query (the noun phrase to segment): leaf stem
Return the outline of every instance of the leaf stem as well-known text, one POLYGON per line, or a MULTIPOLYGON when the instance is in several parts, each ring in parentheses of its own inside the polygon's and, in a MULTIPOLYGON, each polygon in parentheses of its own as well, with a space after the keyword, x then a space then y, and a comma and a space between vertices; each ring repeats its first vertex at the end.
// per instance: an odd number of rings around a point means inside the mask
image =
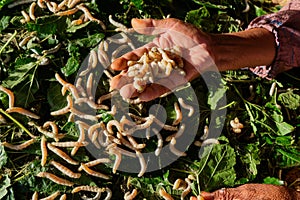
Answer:
POLYGON ((3 47, 0 49, 0 56, 2 52, 5 48, 17 34, 17 33, 16 29, 13 35, 12 35, 4 45, 5 46, 1 46, 3 47))
POLYGON ((1 108, 0 109, 0 113, 4 114, 4 115, 10 119, 23 130, 32 138, 36 138, 36 136, 34 136, 34 135, 30 133, 30 131, 19 122, 9 114, 6 112, 1 108))

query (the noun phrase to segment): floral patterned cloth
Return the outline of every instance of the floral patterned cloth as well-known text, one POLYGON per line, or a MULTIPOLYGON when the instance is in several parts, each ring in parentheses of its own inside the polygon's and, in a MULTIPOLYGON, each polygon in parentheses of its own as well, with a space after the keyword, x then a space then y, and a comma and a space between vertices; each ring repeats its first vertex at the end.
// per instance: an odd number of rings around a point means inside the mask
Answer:
POLYGON ((255 68, 251 68, 250 70, 259 76, 265 78, 270 79, 274 78, 277 74, 295 67, 300 67, 300 0, 291 0, 278 12, 262 16, 255 19, 249 24, 248 29, 252 28, 259 27, 265 28, 275 34, 277 47, 276 56, 273 62, 270 66, 259 66, 255 68))

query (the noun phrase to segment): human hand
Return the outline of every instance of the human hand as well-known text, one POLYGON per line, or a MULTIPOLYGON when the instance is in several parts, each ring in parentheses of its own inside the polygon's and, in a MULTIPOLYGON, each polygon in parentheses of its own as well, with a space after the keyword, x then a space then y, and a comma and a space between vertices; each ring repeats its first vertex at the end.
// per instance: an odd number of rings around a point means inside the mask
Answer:
POLYGON ((116 89, 120 90, 120 94, 126 99, 133 98, 137 98, 141 101, 150 101, 166 93, 175 89, 175 88, 188 82, 199 76, 199 74, 215 65, 210 54, 210 45, 211 41, 210 36, 192 25, 177 19, 168 18, 168 19, 159 20, 149 19, 132 19, 132 26, 136 32, 147 35, 158 35, 153 41, 133 51, 128 53, 117 59, 110 65, 113 70, 122 70, 121 73, 114 77, 113 78, 110 83, 111 90, 116 89), (136 61, 153 46, 159 47, 163 49, 166 48, 171 48, 177 46, 182 50, 181 55, 184 60, 184 70, 186 74, 184 77, 174 70, 172 71, 171 75, 166 78, 160 79, 151 84, 148 85, 143 92, 139 93, 133 86, 133 78, 127 77, 127 61, 132 60, 136 61))

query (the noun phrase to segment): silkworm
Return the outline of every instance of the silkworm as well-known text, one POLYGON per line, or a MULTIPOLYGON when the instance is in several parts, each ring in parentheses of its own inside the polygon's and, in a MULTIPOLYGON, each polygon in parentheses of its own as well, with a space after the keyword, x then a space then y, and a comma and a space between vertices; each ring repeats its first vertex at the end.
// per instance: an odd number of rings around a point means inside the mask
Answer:
POLYGON ((10 143, 6 142, 3 142, 2 145, 10 149, 16 150, 19 151, 17 150, 22 150, 26 148, 32 144, 36 141, 35 139, 31 139, 27 141, 18 145, 14 145, 10 143))
POLYGON ((68 186, 73 186, 74 184, 74 183, 70 181, 59 177, 51 173, 47 172, 40 172, 36 175, 38 176, 36 177, 47 178, 52 181, 56 183, 56 184, 68 186))
MULTIPOLYGON (((87 167, 91 167, 104 163, 110 163, 111 161, 110 159, 106 158, 99 158, 97 159, 83 164, 87 167)), ((78 169, 78 171, 82 171, 82 167, 81 165, 78 169)))
POLYGON ((35 191, 32 196, 31 200, 38 200, 38 193, 39 192, 35 191))
POLYGON ((35 18, 34 12, 36 5, 36 3, 34 2, 32 2, 29 9, 29 15, 31 19, 31 20, 35 21, 36 17, 35 18))
POLYGON ((112 15, 109 15, 109 22, 113 25, 122 30, 126 30, 128 28, 126 26, 121 23, 115 21, 112 17, 112 15))
POLYGON ((82 170, 83 170, 88 174, 92 176, 98 177, 104 179, 108 180, 110 178, 109 176, 99 172, 93 170, 86 166, 85 164, 81 163, 81 166, 82 170))
POLYGON ((100 200, 101 196, 101 194, 103 193, 100 192, 96 193, 97 194, 93 197, 89 198, 84 195, 82 196, 81 197, 82 200, 100 200))
POLYGON ((147 117, 145 122, 141 124, 136 125, 132 128, 126 131, 121 132, 123 136, 124 135, 125 136, 130 135, 137 130, 145 129, 150 127, 153 122, 155 118, 155 116, 153 115, 149 115, 149 117, 147 117))
POLYGON ((72 108, 71 107, 70 111, 77 116, 83 119, 86 119, 92 121, 98 121, 97 117, 93 115, 86 114, 77 110, 78 109, 72 108))
POLYGON ((113 126, 117 128, 118 132, 121 132, 119 133, 123 132, 122 128, 119 122, 120 121, 115 120, 111 120, 107 123, 106 128, 108 132, 108 133, 113 134, 114 132, 113 133, 113 128, 112 128, 113 126))
POLYGON ((125 125, 131 126, 131 127, 136 125, 136 123, 131 120, 127 119, 125 115, 124 114, 120 120, 120 125, 123 131, 124 129, 125 131, 125 125))
POLYGON ((20 23, 25 23, 30 21, 30 16, 23 10, 22 9, 21 14, 23 15, 24 19, 19 20, 22 22, 20 23))
POLYGON ((72 20, 71 25, 79 25, 83 23, 83 20, 82 19, 78 19, 76 20, 72 20))
POLYGON ((96 186, 90 186, 84 185, 82 186, 78 186, 74 188, 71 192, 72 193, 76 193, 82 191, 87 191, 92 192, 101 193, 105 191, 105 188, 100 188, 96 186))
POLYGON ((125 44, 120 46, 112 52, 111 61, 112 62, 117 58, 119 53, 126 48, 128 48, 126 47, 129 45, 125 44))
POLYGON ((106 126, 102 123, 104 122, 99 122, 101 123, 97 123, 89 127, 88 131, 88 135, 91 141, 92 140, 93 142, 92 137, 93 133, 97 130, 95 129, 103 128, 106 126))
POLYGON ((61 164, 53 160, 52 161, 48 162, 61 172, 66 175, 70 177, 71 178, 76 178, 76 179, 81 177, 81 174, 80 173, 76 173, 72 171, 68 168, 61 164))
POLYGON ((139 177, 143 176, 146 171, 147 167, 145 160, 141 152, 140 151, 136 151, 136 154, 139 160, 141 167, 140 171, 138 175, 138 177, 139 177))
MULTIPOLYGON (((80 77, 79 77, 76 82, 75 88, 76 87, 81 96, 86 97, 87 96, 85 91, 83 87, 82 88, 82 83, 83 79, 80 77)), ((77 100, 76 98, 75 102, 76 104, 76 100, 77 100)))
POLYGON ((185 128, 185 124, 182 124, 179 129, 176 133, 169 136, 164 140, 168 142, 172 140, 172 138, 177 138, 181 137, 184 132, 185 128))
POLYGON ((45 129, 46 129, 50 126, 52 130, 52 132, 58 134, 58 128, 56 124, 54 124, 56 123, 52 121, 48 121, 44 123, 42 127, 45 129))
POLYGON ((58 7, 56 3, 55 2, 51 2, 47 1, 46 3, 47 7, 51 12, 56 13, 58 11, 58 7))
POLYGON ((90 21, 94 21, 98 23, 102 28, 104 30, 106 30, 106 26, 105 25, 102 21, 97 19, 93 17, 87 8, 80 4, 80 5, 75 6, 82 11, 83 11, 85 15, 90 21))
POLYGON ((18 45, 21 47, 22 47, 27 44, 29 40, 33 38, 35 36, 30 35, 26 37, 20 42, 19 43, 18 45))
POLYGON ((7 94, 7 95, 9 99, 9 108, 15 107, 14 106, 14 100, 15 102, 14 93, 12 91, 6 88, 1 85, 0 86, 0 91, 1 91, 7 94))
POLYGON ((18 0, 20 1, 16 1, 12 3, 7 6, 8 8, 12 8, 16 6, 18 6, 24 4, 30 3, 36 0, 18 0))
POLYGON ((67 200, 67 195, 65 194, 63 194, 60 198, 59 200, 67 200))
POLYGON ((79 142, 77 141, 69 141, 67 142, 54 142, 50 143, 54 146, 59 147, 73 147, 77 146, 80 147, 88 145, 88 142, 84 141, 79 142))
POLYGON ((78 165, 79 164, 78 162, 74 160, 63 151, 49 143, 48 142, 47 146, 50 150, 63 159, 67 162, 74 165, 78 165))
POLYGON ((273 96, 274 92, 275 92, 277 83, 275 82, 273 82, 270 89, 269 94, 269 96, 273 96))
POLYGON ((178 125, 182 120, 182 113, 177 102, 174 102, 174 108, 176 115, 176 117, 172 124, 173 125, 178 125))
POLYGON ((132 192, 126 192, 124 196, 124 200, 133 200, 136 196, 138 191, 136 190, 138 189, 133 189, 132 192))
MULTIPOLYGON (((77 142, 81 142, 85 141, 85 126, 87 126, 86 128, 87 130, 89 126, 83 122, 82 122, 78 120, 75 122, 77 122, 79 129, 79 137, 77 141, 77 142)), ((78 146, 74 146, 72 150, 71 151, 71 156, 74 156, 77 152, 80 147, 78 146)))
POLYGON ((238 118, 236 116, 234 119, 230 121, 230 124, 233 129, 242 129, 244 127, 243 124, 240 123, 238 118))
POLYGON ((169 145, 170 150, 174 155, 179 156, 186 156, 186 153, 179 150, 175 147, 176 141, 177 140, 173 137, 170 142, 169 145))
POLYGON ((184 190, 187 186, 187 182, 185 182, 185 181, 181 179, 177 179, 174 183, 173 185, 173 189, 176 190, 184 190))
POLYGON ((58 10, 60 10, 67 5, 65 4, 68 4, 69 0, 63 0, 62 2, 58 4, 58 10))
POLYGON ((99 62, 103 65, 104 68, 107 68, 110 64, 109 58, 107 54, 104 49, 105 48, 105 44, 108 44, 104 41, 101 41, 98 47, 97 54, 98 54, 98 58, 99 62))
POLYGON ((192 184, 190 180, 191 179, 185 178, 185 182, 187 183, 187 187, 185 188, 181 194, 181 200, 185 200, 184 199, 188 194, 189 193, 191 192, 191 186, 192 184))
POLYGON ((111 91, 113 92, 110 92, 99 97, 97 101, 98 104, 100 104, 104 101, 108 99, 110 99, 119 92, 115 91, 111 91))
POLYGON ((207 145, 210 144, 220 144, 218 140, 215 138, 209 138, 211 139, 206 139, 202 142, 201 146, 207 145))
POLYGON ((43 9, 47 7, 44 3, 44 0, 38 0, 37 3, 37 4, 40 8, 44 8, 43 9))
MULTIPOLYGON (((153 118, 153 122, 154 122, 158 125, 165 130, 172 131, 178 131, 178 128, 173 126, 167 125, 162 122, 155 117, 153 118)), ((128 113, 129 116, 140 121, 144 122, 148 119, 146 118, 140 117, 131 113, 128 113)), ((146 126, 145 128, 147 128, 146 126)))
MULTIPOLYGON (((60 16, 67 16, 75 14, 78 10, 79 9, 75 7, 75 8, 70 9, 65 11, 62 11, 55 13, 55 15, 60 16)), ((60 5, 59 3, 58 7, 59 9, 59 5, 60 5)))
POLYGON ((54 132, 50 132, 46 130, 45 130, 40 126, 34 125, 36 124, 29 123, 29 125, 33 125, 37 128, 39 132, 50 138, 52 138, 56 140, 54 141, 59 141, 59 139, 61 139, 65 137, 65 134, 59 134, 54 132))
POLYGON ((132 135, 127 135, 128 140, 134 148, 139 150, 145 148, 146 144, 138 144, 134 138, 135 137, 130 136, 132 135))
POLYGON ((163 139, 161 135, 157 129, 154 128, 152 129, 155 134, 156 135, 158 140, 157 143, 157 147, 155 151, 155 155, 158 156, 160 153, 162 149, 163 145, 163 139))
POLYGON ((68 83, 64 85, 63 85, 62 89, 62 93, 63 97, 65 95, 65 91, 67 90, 71 92, 72 96, 76 99, 79 98, 78 92, 76 87, 73 85, 69 83, 68 83))
POLYGON ((87 94, 89 99, 93 99, 92 89, 93 83, 93 73, 90 73, 88 77, 87 81, 86 85, 87 83, 86 90, 87 94))
POLYGON ((65 85, 69 82, 67 82, 61 78, 61 76, 57 73, 55 73, 55 77, 58 82, 62 85, 65 85))
MULTIPOLYGON (((95 102, 88 98, 79 98, 75 100, 75 104, 79 104, 86 103, 92 108, 98 110, 98 109, 107 110, 109 109, 109 107, 105 105, 101 104, 96 104, 95 102)), ((99 117, 99 115, 96 116, 99 117)))
POLYGON ((62 44, 60 43, 58 44, 54 47, 50 49, 46 50, 44 50, 43 49, 42 54, 46 55, 55 53, 61 48, 62 44))
POLYGON ((178 103, 179 101, 180 106, 188 110, 189 110, 188 117, 191 117, 193 115, 194 111, 194 110, 193 106, 189 105, 186 104, 182 98, 178 98, 178 103))
POLYGON ((47 57, 41 56, 39 54, 33 53, 34 54, 30 54, 30 57, 37 59, 39 61, 39 65, 47 65, 51 62, 50 61, 47 57))
POLYGON ((46 141, 47 143, 46 138, 44 135, 41 137, 41 145, 40 143, 41 148, 41 152, 42 156, 41 161, 41 166, 45 166, 46 162, 47 162, 47 158, 48 154, 46 141))
POLYGON ((68 4, 68 8, 72 8, 77 4, 82 1, 80 0, 69 0, 68 4))
POLYGON ((104 200, 110 200, 112 196, 112 191, 107 187, 106 186, 105 191, 107 194, 107 195, 104 200))
POLYGON ((204 128, 203 134, 200 138, 201 140, 205 140, 208 136, 209 134, 209 129, 207 125, 205 125, 204 128))
POLYGON ((70 106, 71 102, 70 104, 69 100, 67 106, 63 107, 63 108, 56 111, 54 111, 50 112, 50 115, 54 116, 63 115, 69 112, 70 112, 70 106))
POLYGON ((112 170, 113 173, 115 174, 121 162, 122 156, 120 152, 113 148, 109 148, 109 152, 110 154, 114 154, 115 156, 115 160, 112 170))
POLYGON ((166 200, 174 200, 172 196, 166 192, 163 188, 160 188, 159 191, 159 195, 165 199, 166 200))
POLYGON ((19 107, 11 107, 5 110, 7 111, 5 112, 10 113, 18 113, 26 116, 32 118, 36 119, 40 119, 41 118, 37 115, 23 108, 19 107))
POLYGON ((57 191, 47 197, 40 199, 41 200, 53 200, 60 195, 60 191, 57 191))

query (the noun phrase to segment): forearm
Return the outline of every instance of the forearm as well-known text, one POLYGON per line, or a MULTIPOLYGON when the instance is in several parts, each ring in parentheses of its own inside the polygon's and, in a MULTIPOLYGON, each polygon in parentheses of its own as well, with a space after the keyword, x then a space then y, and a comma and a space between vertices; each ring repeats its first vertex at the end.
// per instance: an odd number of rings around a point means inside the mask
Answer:
POLYGON ((219 34, 212 34, 211 37, 210 52, 217 66, 220 71, 231 70, 239 69, 245 67, 254 67, 262 65, 270 65, 273 61, 275 57, 276 51, 275 35, 267 30, 263 28, 256 28, 248 30, 244 31, 235 33, 219 34))

